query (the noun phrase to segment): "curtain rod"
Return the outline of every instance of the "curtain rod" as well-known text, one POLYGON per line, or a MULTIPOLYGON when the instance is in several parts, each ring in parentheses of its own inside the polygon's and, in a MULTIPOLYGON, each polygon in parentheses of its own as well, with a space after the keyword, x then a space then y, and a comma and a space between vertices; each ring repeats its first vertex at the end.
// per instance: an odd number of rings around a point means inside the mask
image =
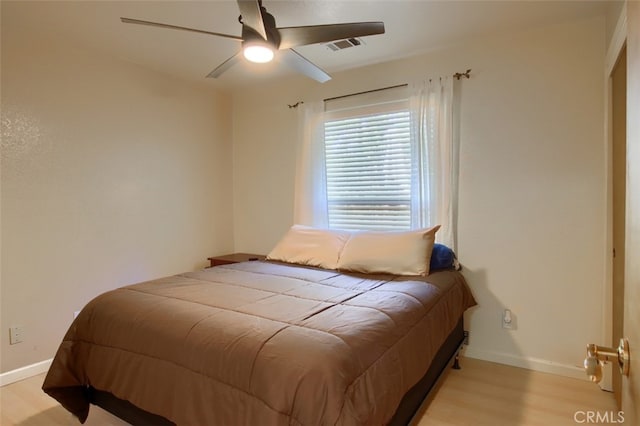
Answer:
MULTIPOLYGON (((407 83, 375 89, 354 93, 334 97, 323 99, 324 102, 336 100, 340 99, 364 94, 373 93, 380 91, 409 86, 407 83)), ((469 79, 471 70, 470 68, 463 73, 454 73, 452 76, 458 80, 463 77, 469 79)))
POLYGON ((391 86, 365 91, 354 93, 338 96, 324 99, 323 101, 326 102, 349 97, 354 96, 382 91, 396 88, 405 87, 409 84, 405 83, 403 84, 402 84, 391 86))

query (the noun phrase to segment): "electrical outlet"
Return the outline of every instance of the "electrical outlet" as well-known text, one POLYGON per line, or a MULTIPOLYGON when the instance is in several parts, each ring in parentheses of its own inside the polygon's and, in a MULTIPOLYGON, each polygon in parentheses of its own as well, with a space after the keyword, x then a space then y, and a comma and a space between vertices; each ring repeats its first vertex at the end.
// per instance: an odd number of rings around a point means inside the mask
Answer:
POLYGON ((24 335, 24 331, 23 327, 19 326, 15 326, 17 327, 11 327, 10 330, 10 344, 12 345, 23 342, 24 335))
POLYGON ((502 328, 507 329, 513 330, 516 329, 516 319, 514 314, 509 309, 505 309, 502 313, 502 328))

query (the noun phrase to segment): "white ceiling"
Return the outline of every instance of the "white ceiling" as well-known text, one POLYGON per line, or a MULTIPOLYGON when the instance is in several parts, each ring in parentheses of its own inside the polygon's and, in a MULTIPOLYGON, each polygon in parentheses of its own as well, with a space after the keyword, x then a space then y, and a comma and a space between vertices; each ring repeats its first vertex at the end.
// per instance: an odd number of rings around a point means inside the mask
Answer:
MULTIPOLYGON (((290 76, 293 72, 277 62, 263 66, 243 62, 216 79, 203 78, 214 68, 239 50, 241 44, 235 40, 188 32, 121 23, 119 17, 127 17, 165 23, 240 36, 239 12, 235 0, 195 1, 47 1, 43 2, 2 0, 2 27, 16 25, 25 30, 63 38, 155 70, 216 87, 230 89, 259 81, 290 76)), ((278 27, 364 21, 384 21, 386 34, 363 37, 364 45, 335 52, 322 45, 300 47, 296 50, 329 73, 413 55, 473 38, 528 27, 538 26, 603 14, 607 1, 580 0, 564 1, 535 0, 487 1, 367 0, 290 0, 286 1, 264 0, 263 5, 275 16, 278 27)))

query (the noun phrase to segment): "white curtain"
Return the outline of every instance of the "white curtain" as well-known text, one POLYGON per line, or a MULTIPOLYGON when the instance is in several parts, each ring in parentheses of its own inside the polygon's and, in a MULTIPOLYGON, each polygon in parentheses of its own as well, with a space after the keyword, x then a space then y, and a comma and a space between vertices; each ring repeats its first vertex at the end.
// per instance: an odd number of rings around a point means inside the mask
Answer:
POLYGON ((441 228, 436 235, 438 241, 456 250, 456 222, 455 213, 457 209, 457 166, 456 157, 457 149, 454 145, 453 122, 453 79, 448 77, 421 82, 411 86, 410 102, 414 159, 412 190, 412 227, 417 228, 440 224, 441 228))
POLYGON ((298 111, 298 119, 299 127, 298 131, 300 143, 298 145, 295 186, 294 193, 294 223, 299 224, 324 228, 328 227, 328 209, 327 202, 324 139, 324 102, 302 103, 298 111))
MULTIPOLYGON (((412 228, 418 228, 442 225, 436 236, 438 241, 456 250, 456 246, 457 174, 457 148, 454 143, 453 124, 453 85, 452 78, 425 81, 410 86, 409 105, 411 118, 413 159, 412 182, 412 228)), ((328 227, 328 212, 325 163, 324 158, 324 102, 304 103, 299 109, 299 133, 301 142, 298 146, 294 203, 294 223, 319 227, 328 227)))

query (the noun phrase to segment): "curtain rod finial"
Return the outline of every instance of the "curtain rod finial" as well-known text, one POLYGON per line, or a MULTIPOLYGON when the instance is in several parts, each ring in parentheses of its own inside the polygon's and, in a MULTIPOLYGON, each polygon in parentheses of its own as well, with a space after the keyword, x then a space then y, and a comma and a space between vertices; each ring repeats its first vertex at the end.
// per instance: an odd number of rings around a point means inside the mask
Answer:
POLYGON ((468 79, 470 78, 470 75, 471 69, 467 69, 466 72, 462 73, 455 73, 453 76, 458 80, 459 80, 463 77, 464 77, 468 79))

